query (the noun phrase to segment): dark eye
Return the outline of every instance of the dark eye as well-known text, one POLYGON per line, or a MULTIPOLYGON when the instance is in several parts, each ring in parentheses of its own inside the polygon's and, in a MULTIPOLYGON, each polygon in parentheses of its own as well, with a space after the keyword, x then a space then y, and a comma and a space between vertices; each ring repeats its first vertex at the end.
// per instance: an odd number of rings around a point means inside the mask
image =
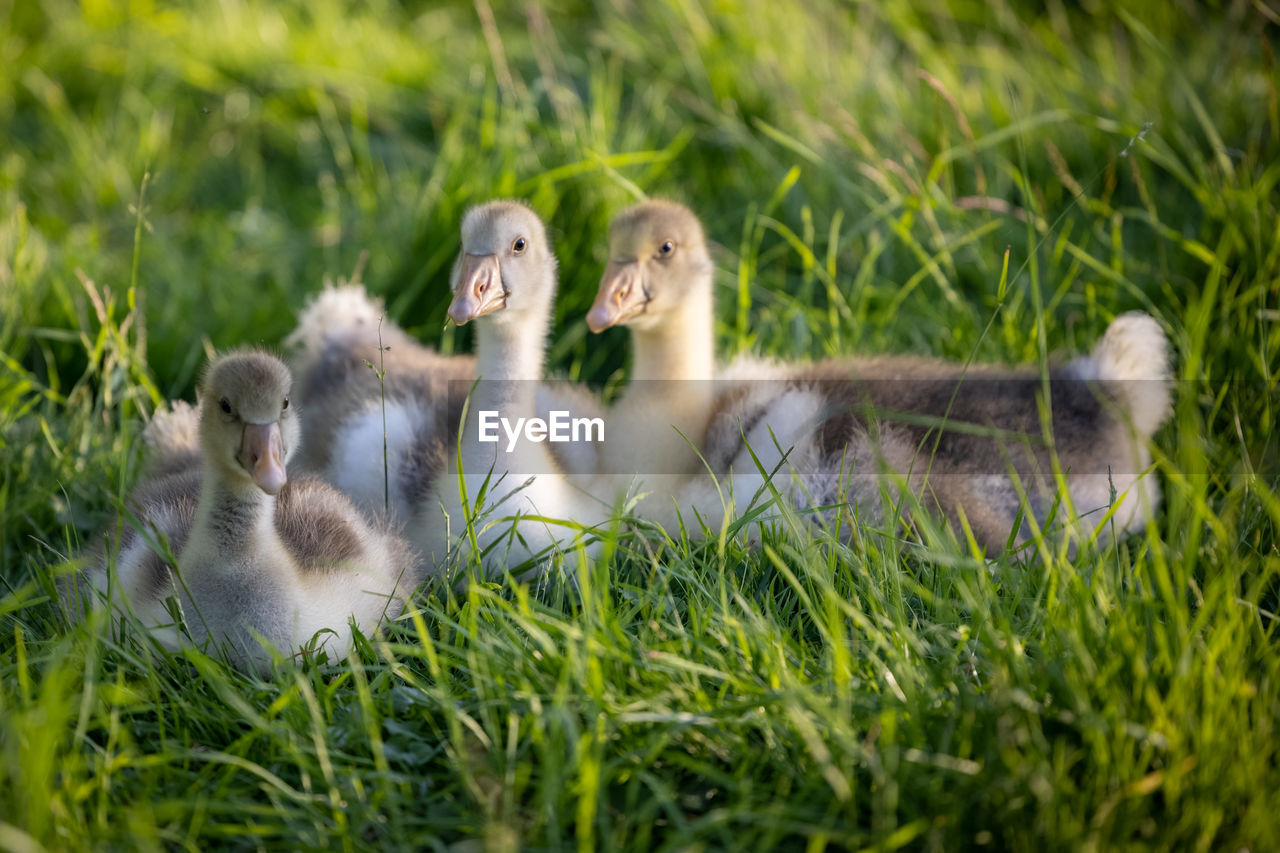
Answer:
POLYGON ((675 244, 671 240, 666 241, 659 247, 658 254, 663 257, 669 256, 674 252, 675 244))
POLYGON ((290 400, 286 397, 283 401, 282 407, 282 411, 289 409, 290 400))
POLYGON ((526 249, 527 243, 526 239, 523 237, 519 237, 512 243, 512 249, 513 253, 518 254, 522 253, 526 249))
POLYGON ((227 398, 222 398, 220 401, 220 407, 223 413, 227 414, 231 414, 232 410, 231 406, 227 398))

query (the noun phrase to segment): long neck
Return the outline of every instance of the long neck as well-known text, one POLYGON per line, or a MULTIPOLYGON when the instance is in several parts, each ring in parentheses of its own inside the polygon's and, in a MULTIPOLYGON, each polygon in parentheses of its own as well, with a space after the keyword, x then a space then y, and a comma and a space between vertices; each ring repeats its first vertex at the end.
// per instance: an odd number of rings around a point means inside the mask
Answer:
POLYGON ((535 315, 523 318, 521 322, 500 323, 477 321, 477 374, 482 380, 541 380, 545 357, 545 344, 548 331, 549 317, 535 315))
POLYGON ((214 465, 205 464, 193 541, 201 541, 225 558, 226 565, 234 564, 238 556, 259 554, 279 541, 275 526, 275 497, 267 494, 255 486, 226 476, 214 465))
POLYGON ((710 282, 689 295, 683 309, 664 319, 659 328, 633 332, 633 368, 628 387, 613 409, 603 468, 612 473, 636 472, 643 475, 687 473, 698 469, 700 462, 688 444, 702 445, 714 399, 714 330, 710 282))
POLYGON ((634 356, 631 381, 660 380, 711 380, 714 376, 714 317, 710 282, 705 282, 688 295, 682 309, 665 318, 657 327, 633 332, 634 356))
POLYGON ((523 440, 523 433, 509 446, 509 437, 503 429, 497 430, 497 442, 481 442, 481 417, 499 417, 515 428, 519 420, 537 416, 537 388, 542 376, 550 304, 537 310, 530 310, 515 323, 510 319, 504 323, 479 321, 477 329, 477 374, 480 381, 471 400, 464 436, 463 451, 468 473, 484 473, 492 466, 494 472, 547 473, 557 468, 545 444, 523 440))
POLYGON ((477 325, 477 376, 481 381, 474 400, 487 408, 500 410, 504 416, 529 416, 534 413, 537 382, 541 379, 544 365, 548 318, 540 312, 529 312, 534 315, 522 318, 520 322, 497 323, 480 321, 477 325))

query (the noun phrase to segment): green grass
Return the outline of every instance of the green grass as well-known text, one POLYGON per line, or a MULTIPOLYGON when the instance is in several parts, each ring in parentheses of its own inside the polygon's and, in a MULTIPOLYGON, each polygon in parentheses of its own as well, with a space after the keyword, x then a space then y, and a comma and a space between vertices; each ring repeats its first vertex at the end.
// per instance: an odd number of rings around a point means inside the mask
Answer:
POLYGON ((1109 5, 929 0, 794 8, 782 2, 536 3, 493 8, 490 28, 471 5, 201 2, 181 11, 154 3, 0 2, 0 576, 0 848, 439 847, 472 838, 487 848, 903 847, 1273 849, 1277 846, 1280 559, 1280 475, 1274 438, 1280 346, 1280 140, 1274 3, 1109 5), (642 192, 691 203, 718 244, 719 351, 793 356, 907 351, 1013 363, 1086 350, 1118 312, 1139 307, 1161 319, 1175 347, 1180 381, 1174 421, 1156 437, 1165 506, 1144 535, 1070 557, 1051 541, 1020 555, 983 562, 945 531, 864 529, 850 548, 781 524, 758 551, 738 541, 667 542, 622 528, 598 563, 578 564, 580 596, 508 583, 453 599, 441 590, 349 660, 287 668, 263 682, 196 654, 167 658, 136 633, 67 623, 50 599, 50 575, 109 522, 136 473, 142 419, 164 398, 188 396, 208 347, 281 340, 307 295, 368 257, 364 278, 409 330, 449 351, 471 346, 466 332, 443 328, 446 280, 462 210, 495 194, 527 197, 551 224, 563 274, 552 366, 597 384, 618 381, 625 366, 625 333, 588 336, 583 319, 603 267, 607 220, 642 192))

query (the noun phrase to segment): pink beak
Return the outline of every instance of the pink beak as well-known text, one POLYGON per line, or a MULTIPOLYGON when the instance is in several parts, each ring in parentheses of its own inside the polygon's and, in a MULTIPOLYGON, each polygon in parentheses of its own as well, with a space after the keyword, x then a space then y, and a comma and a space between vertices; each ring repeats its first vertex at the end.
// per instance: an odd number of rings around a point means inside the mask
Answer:
POLYGON ((477 318, 506 307, 507 293, 502 281, 497 255, 477 255, 465 254, 463 258, 459 285, 448 310, 449 316, 459 327, 477 318))
POLYGON ((288 481, 283 456, 283 440, 280 426, 278 422, 267 424, 246 424, 243 431, 242 445, 238 460, 243 467, 250 473, 255 484, 268 494, 276 495, 288 481))
POLYGON ((642 285, 638 262, 624 263, 610 261, 600 285, 596 299, 586 318, 587 324, 592 332, 598 333, 615 325, 623 323, 644 312, 647 298, 642 285))

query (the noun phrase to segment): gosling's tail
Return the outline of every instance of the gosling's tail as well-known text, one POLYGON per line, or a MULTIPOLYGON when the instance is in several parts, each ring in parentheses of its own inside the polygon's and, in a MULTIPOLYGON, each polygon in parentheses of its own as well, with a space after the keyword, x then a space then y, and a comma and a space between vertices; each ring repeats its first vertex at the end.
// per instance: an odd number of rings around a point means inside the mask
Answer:
POLYGON ((199 408, 185 401, 172 401, 168 410, 157 410, 141 436, 148 447, 147 462, 149 472, 153 477, 184 471, 198 464, 199 456, 199 408))
POLYGON ((361 284, 328 285, 308 303, 299 315, 297 328, 285 338, 284 345, 291 356, 291 362, 296 375, 304 375, 309 368, 322 357, 328 341, 348 332, 373 333, 384 319, 385 309, 381 300, 370 296, 361 284))
POLYGON ((1090 359, 1094 377, 1109 384, 1118 400, 1129 416, 1138 434, 1144 438, 1150 438, 1170 416, 1172 407, 1172 372, 1170 348, 1165 334, 1156 320, 1146 313, 1134 311, 1120 315, 1110 325, 1092 352, 1090 359))

